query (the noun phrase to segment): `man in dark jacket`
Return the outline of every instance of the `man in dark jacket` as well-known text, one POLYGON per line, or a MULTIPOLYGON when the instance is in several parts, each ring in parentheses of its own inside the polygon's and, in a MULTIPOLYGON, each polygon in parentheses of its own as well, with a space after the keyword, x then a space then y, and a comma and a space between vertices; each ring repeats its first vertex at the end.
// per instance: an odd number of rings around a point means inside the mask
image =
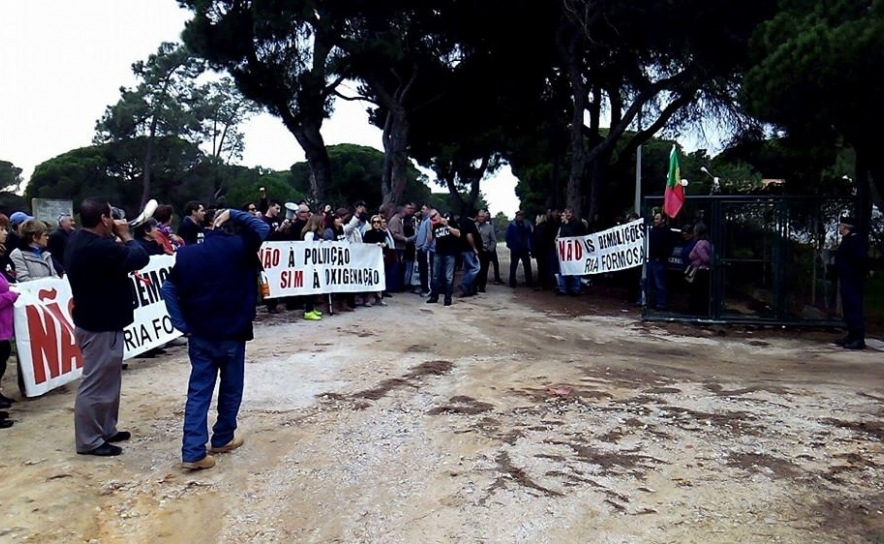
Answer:
POLYGON ((259 218, 242 211, 226 210, 215 217, 214 230, 209 232, 202 244, 183 247, 177 252, 176 263, 162 288, 162 294, 174 326, 189 337, 189 355, 192 367, 186 404, 182 453, 183 467, 191 470, 212 468, 215 459, 207 453, 208 431, 208 412, 219 371, 221 379, 218 398, 218 415, 211 439, 210 453, 227 453, 241 446, 243 439, 234 435, 243 389, 245 343, 253 338, 252 323, 256 315, 258 262, 257 252, 270 231, 268 224, 259 218))
POLYGON ((672 233, 665 218, 662 213, 656 213, 653 218, 653 225, 649 233, 649 243, 647 269, 647 283, 649 295, 653 294, 653 297, 648 297, 647 302, 650 306, 650 298, 654 299, 656 309, 662 311, 667 310, 667 268, 669 259, 674 249, 674 241, 672 233))
POLYGON ((73 297, 72 317, 75 327, 75 338, 83 357, 83 376, 79 386, 75 403, 75 427, 76 451, 80 454, 111 456, 122 454, 122 449, 111 443, 130 439, 130 432, 117 430, 121 387, 122 363, 124 351, 123 330, 134 321, 133 297, 128 273, 141 269, 149 263, 149 256, 131 236, 127 221, 113 219, 111 205, 105 200, 89 197, 80 205, 80 217, 83 228, 68 240, 64 261, 73 297), (122 243, 117 243, 112 236, 118 237, 122 243))
POLYGON ((206 210, 203 204, 192 200, 185 205, 184 216, 177 233, 180 238, 184 240, 185 244, 192 245, 202 243, 204 236, 204 231, 203 222, 206 216, 206 210))
POLYGON ((505 237, 507 246, 511 254, 511 259, 509 273, 509 285, 514 289, 517 285, 517 280, 516 276, 519 262, 522 262, 527 286, 533 287, 533 279, 531 263, 532 245, 532 227, 530 223, 525 220, 524 212, 520 210, 516 212, 515 218, 508 226, 505 237))
POLYGON ((843 217, 838 228, 842 238, 835 256, 835 265, 838 278, 841 296, 843 317, 848 331, 847 336, 836 343, 847 349, 858 350, 865 349, 864 334, 863 305, 863 289, 865 280, 868 274, 868 254, 866 238, 857 232, 855 219, 848 217, 843 217))
POLYGON ((58 216, 58 228, 49 236, 47 248, 51 255, 57 272, 61 275, 65 272, 63 264, 66 247, 68 240, 73 232, 75 227, 75 222, 72 216, 68 214, 62 214, 58 216))

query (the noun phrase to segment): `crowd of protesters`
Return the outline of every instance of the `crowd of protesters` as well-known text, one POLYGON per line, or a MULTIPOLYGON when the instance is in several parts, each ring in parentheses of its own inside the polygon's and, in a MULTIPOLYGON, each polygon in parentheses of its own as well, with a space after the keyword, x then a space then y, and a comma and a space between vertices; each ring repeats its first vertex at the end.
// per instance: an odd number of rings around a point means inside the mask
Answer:
MULTIPOLYGON (((346 206, 283 203, 270 199, 262 188, 257 199, 236 210, 208 208, 198 201, 186 203, 177 232, 171 227, 175 211, 170 205, 159 205, 151 218, 133 227, 107 201, 88 198, 80 207, 81 231, 70 214, 58 215, 56 231, 22 211, 0 216, 0 380, 5 372, 12 349, 15 283, 67 276, 71 284, 76 341, 83 354, 83 372, 75 407, 77 453, 104 456, 123 453, 114 443, 129 440, 131 433, 117 429, 123 352, 122 331, 134 320, 127 273, 143 268, 151 255, 177 255, 176 263, 162 291, 173 324, 187 336, 192 370, 187 402, 182 457, 185 469, 205 469, 215 465, 211 454, 232 451, 244 443, 234 432, 241 398, 245 342, 253 338, 252 325, 259 302, 257 280, 261 265, 256 251, 265 240, 378 245, 382 250, 386 288, 382 291, 322 296, 310 295, 260 301, 269 313, 300 311, 306 321, 319 321, 328 313, 354 311, 357 307, 388 306, 387 299, 404 292, 425 297, 426 303, 452 306, 454 298, 468 298, 485 292, 492 272, 494 284, 504 285, 497 252, 498 236, 487 209, 457 215, 409 202, 401 206, 383 206, 372 213, 362 200, 346 206), (219 420, 209 441, 206 427, 208 407, 219 374, 222 392, 219 396, 219 420), (206 282, 201 279, 217 269, 226 269, 225 284, 206 282), (459 282, 455 285, 455 269, 463 271, 459 282)), ((519 287, 518 272, 522 266, 525 286, 540 290, 550 289, 562 296, 579 296, 587 278, 558 274, 557 239, 589 234, 589 225, 567 208, 538 216, 533 225, 520 210, 508 224, 504 239, 511 263, 506 281, 512 289, 519 287)), ((641 267, 622 271, 630 301, 667 312, 670 302, 668 278, 677 242, 663 214, 655 213, 649 230, 644 280, 641 267)), ((690 291, 689 313, 708 316, 712 249, 704 223, 700 222, 681 229, 680 262, 690 291)), ((845 304, 850 334, 840 343, 850 349, 863 349, 861 306, 845 304)), ((850 268, 851 245, 851 226, 842 221, 843 242, 838 257, 840 266, 850 268)), ((13 426, 6 411, 14 401, 0 393, 0 429, 13 426)), ((623 221, 639 219, 634 214, 623 221)))

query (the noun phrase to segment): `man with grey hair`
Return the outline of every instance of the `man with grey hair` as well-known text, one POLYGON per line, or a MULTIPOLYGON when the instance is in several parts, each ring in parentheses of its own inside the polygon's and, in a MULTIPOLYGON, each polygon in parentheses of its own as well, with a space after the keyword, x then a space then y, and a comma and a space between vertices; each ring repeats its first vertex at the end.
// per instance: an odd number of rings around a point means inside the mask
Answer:
POLYGON ((70 213, 62 213, 57 217, 58 228, 49 236, 47 248, 51 255, 56 269, 61 274, 65 273, 63 263, 65 251, 69 237, 73 232, 76 224, 70 213))

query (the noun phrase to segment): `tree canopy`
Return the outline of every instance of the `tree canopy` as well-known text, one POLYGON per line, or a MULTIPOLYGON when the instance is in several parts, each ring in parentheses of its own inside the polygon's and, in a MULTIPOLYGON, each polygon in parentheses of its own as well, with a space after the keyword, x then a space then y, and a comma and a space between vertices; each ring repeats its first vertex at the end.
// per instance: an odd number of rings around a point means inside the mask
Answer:
POLYGON ((856 151, 857 196, 861 204, 858 214, 862 226, 868 226, 873 195, 880 205, 884 203, 884 160, 879 151, 884 110, 881 98, 884 87, 884 0, 835 0, 827 2, 808 0, 783 0, 775 17, 760 27, 752 42, 755 64, 746 74, 743 90, 744 103, 752 114, 785 130, 791 138, 805 145, 833 148, 839 138, 856 151))

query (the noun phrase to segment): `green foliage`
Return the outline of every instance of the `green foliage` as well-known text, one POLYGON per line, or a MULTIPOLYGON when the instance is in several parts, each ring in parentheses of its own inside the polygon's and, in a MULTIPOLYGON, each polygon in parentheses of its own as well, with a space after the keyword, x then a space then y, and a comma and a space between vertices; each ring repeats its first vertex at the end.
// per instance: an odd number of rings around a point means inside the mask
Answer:
POLYGON ((0 160, 0 212, 8 215, 14 211, 25 210, 30 208, 25 199, 21 196, 17 194, 23 181, 21 176, 22 170, 9 161, 4 161, 0 160))
POLYGON ((4 161, 0 160, 0 192, 15 192, 19 189, 22 182, 22 169, 17 167, 12 163, 8 161, 4 161))
MULTIPOLYGON (((164 137, 156 141, 155 181, 152 185, 151 197, 162 203, 172 204, 179 211, 187 201, 194 200, 238 208, 250 200, 257 200, 258 188, 264 186, 271 197, 283 201, 300 201, 305 195, 294 187, 290 173, 254 168, 218 164, 208 158, 193 144, 176 138, 164 137), (215 188, 220 184, 228 189, 215 197, 215 188)), ((27 200, 37 197, 71 199, 76 203, 89 196, 102 197, 133 214, 140 208, 140 172, 138 164, 146 142, 146 138, 137 138, 117 143, 102 144, 73 150, 48 160, 37 166, 25 192, 27 200)))
POLYGON ((195 79, 205 68, 203 63, 192 55, 189 50, 179 44, 165 42, 145 61, 138 61, 132 65, 132 72, 140 81, 134 89, 121 88, 121 98, 116 104, 107 108, 102 118, 97 122, 95 143, 104 143, 142 136, 175 136, 193 141, 200 139, 195 136, 200 130, 200 120, 195 107, 198 100, 195 79))
MULTIPOLYGON (((370 209, 376 209, 382 204, 382 194, 380 181, 384 171, 384 154, 374 148, 352 144, 340 144, 327 147, 330 161, 332 176, 330 185, 326 187, 326 202, 336 206, 350 206, 354 201, 364 200, 370 209)), ((421 202, 426 201, 431 195, 424 176, 410 163, 407 169, 407 180, 404 198, 408 201, 421 202)), ((303 194, 310 194, 310 168, 306 162, 293 164, 291 171, 293 187, 303 194)))

